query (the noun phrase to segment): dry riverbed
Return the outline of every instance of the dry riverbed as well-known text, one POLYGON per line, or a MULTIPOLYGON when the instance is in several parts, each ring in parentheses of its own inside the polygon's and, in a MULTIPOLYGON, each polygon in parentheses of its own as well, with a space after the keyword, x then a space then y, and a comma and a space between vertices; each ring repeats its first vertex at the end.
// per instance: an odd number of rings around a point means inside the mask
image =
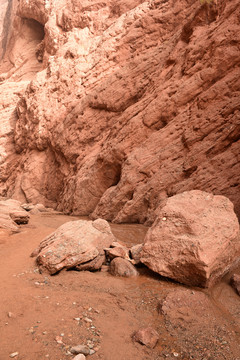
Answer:
MULTIPOLYGON (((140 269, 141 275, 136 278, 121 278, 111 276, 106 270, 93 273, 88 272, 64 271, 54 276, 39 273, 34 261, 29 255, 39 245, 40 241, 63 223, 77 219, 69 216, 48 214, 31 215, 30 223, 21 227, 21 232, 10 236, 0 238, 0 279, 1 287, 0 310, 0 360, 6 360, 11 356, 18 360, 41 360, 45 359, 58 360, 73 359, 74 355, 70 352, 71 347, 84 343, 92 352, 86 357, 92 360, 102 359, 107 360, 159 360, 163 359, 228 360, 240 360, 240 298, 228 284, 229 275, 210 291, 189 288, 167 280, 143 268, 140 269), (132 336, 135 331, 148 326, 153 327, 159 334, 159 340, 154 350, 133 341, 132 336), (174 293, 180 299, 181 305, 174 298, 174 293), (210 320, 213 326, 208 325, 210 320), (203 335, 199 329, 203 329, 203 335)), ((147 229, 140 225, 114 225, 112 229, 116 237, 130 245, 142 242, 147 229)), ((240 268, 235 271, 240 274, 240 268)))

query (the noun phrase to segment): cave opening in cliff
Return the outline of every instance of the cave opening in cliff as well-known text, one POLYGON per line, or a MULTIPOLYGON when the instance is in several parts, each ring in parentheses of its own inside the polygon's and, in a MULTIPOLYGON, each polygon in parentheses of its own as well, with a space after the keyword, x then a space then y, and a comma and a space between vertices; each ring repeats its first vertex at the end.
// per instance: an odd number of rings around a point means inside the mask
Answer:
POLYGON ((35 41, 33 40, 40 42, 44 39, 45 34, 44 27, 42 24, 37 21, 33 19, 28 19, 26 18, 22 20, 22 30, 24 30, 24 34, 26 39, 27 37, 29 41, 35 41))
POLYGON ((10 50, 8 54, 8 57, 13 67, 14 77, 14 81, 25 80, 32 80, 37 72, 41 71, 43 66, 42 64, 43 60, 44 52, 44 39, 45 35, 44 26, 36 20, 27 18, 22 18, 19 23, 18 28, 18 32, 13 34, 11 41, 12 45, 8 47, 10 50))
POLYGON ((34 49, 34 54, 38 62, 41 63, 43 62, 44 46, 44 42, 43 42, 45 35, 44 26, 40 23, 37 21, 33 19, 23 19, 23 29, 25 38, 27 42, 27 44, 32 44, 34 49))

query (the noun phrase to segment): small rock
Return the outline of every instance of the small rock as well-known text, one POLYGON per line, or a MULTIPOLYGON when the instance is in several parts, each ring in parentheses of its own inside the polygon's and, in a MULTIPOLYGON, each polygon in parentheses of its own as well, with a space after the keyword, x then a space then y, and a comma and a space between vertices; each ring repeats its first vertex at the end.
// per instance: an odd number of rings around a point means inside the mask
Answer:
POLYGON ((92 319, 86 317, 85 316, 84 321, 88 323, 92 323, 92 319))
POLYGON ((85 355, 81 354, 76 355, 73 359, 74 360, 85 360, 86 359, 85 355))
POLYGON ((88 346, 84 345, 76 345, 78 346, 71 347, 70 352, 73 354, 78 354, 89 355, 90 353, 90 348, 89 350, 88 346))
POLYGON ((141 258, 141 254, 143 246, 143 244, 138 244, 134 246, 130 249, 130 254, 132 258, 135 262, 136 265, 140 263, 141 263, 140 258, 141 258))
POLYGON ((124 259, 129 259, 129 251, 128 249, 121 246, 121 247, 108 248, 106 249, 105 250, 107 257, 111 260, 117 257, 120 257, 124 259))
POLYGON ((109 266, 107 265, 103 265, 101 268, 101 272, 108 272, 109 270, 109 266))
POLYGON ((58 344, 63 344, 62 339, 62 337, 58 336, 57 335, 55 339, 58 344))
POLYGON ((156 345, 159 338, 159 335, 156 330, 150 327, 148 327, 139 330, 133 334, 133 340, 137 342, 150 348, 154 348, 156 345))
POLYGON ((122 276, 127 277, 136 276, 138 275, 138 271, 135 268, 128 260, 118 257, 111 261, 109 270, 112 275, 117 276, 122 276))
POLYGON ((16 315, 11 312, 8 312, 8 317, 11 318, 16 318, 16 315))
POLYGON ((24 210, 29 211, 33 209, 34 209, 35 206, 31 203, 25 203, 27 204, 23 203, 25 204, 21 204, 21 206, 24 210))
POLYGON ((92 260, 82 264, 76 266, 75 269, 81 271, 96 271, 100 270, 102 266, 106 260, 105 255, 103 254, 101 254, 92 260))
POLYGON ((19 353, 17 352, 15 352, 11 354, 8 356, 11 358, 13 358, 19 355, 19 353))

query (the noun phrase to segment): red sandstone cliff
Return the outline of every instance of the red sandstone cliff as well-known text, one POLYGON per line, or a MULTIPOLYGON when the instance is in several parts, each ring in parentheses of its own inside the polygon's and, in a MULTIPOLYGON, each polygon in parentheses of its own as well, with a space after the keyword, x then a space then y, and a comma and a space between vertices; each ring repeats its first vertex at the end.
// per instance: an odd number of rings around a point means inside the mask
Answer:
POLYGON ((1 165, 0 186, 1 194, 34 202, 41 202, 69 213, 99 217, 116 222, 152 222, 155 217, 155 210, 166 197, 186 190, 199 189, 225 195, 234 203, 236 212, 240 215, 240 68, 240 4, 238 0, 220 0, 202 4, 197 0, 151 0, 93 1, 63 0, 55 2, 49 0, 9 1, 12 5, 13 27, 2 33, 1 38, 6 47, 0 69, 2 73, 0 86, 1 96, 0 104, 2 117, 1 132, 1 165))

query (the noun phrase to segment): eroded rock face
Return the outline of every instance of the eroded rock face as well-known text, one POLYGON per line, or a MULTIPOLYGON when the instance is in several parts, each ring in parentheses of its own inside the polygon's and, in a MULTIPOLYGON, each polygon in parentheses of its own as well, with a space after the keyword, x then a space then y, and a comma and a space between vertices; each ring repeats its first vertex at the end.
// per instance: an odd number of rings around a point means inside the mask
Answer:
POLYGON ((232 203, 226 198, 222 196, 215 196, 209 193, 196 190, 195 191, 185 192, 174 196, 168 199, 165 205, 160 211, 158 216, 153 225, 148 231, 144 241, 144 244, 141 255, 141 261, 151 269, 161 275, 168 277, 185 284, 206 287, 213 285, 218 280, 235 264, 240 261, 240 248, 239 225, 237 218, 234 212, 232 203))
MULTIPOLYGON (((32 254, 32 256, 37 256, 36 261, 38 265, 42 270, 47 270, 51 275, 65 268, 68 269, 92 261, 100 255, 104 255, 104 248, 109 247, 115 239, 107 222, 101 219, 98 219, 94 221, 81 220, 69 222, 59 227, 57 230, 42 241, 39 246, 32 254)), ((90 269, 85 267, 83 268, 79 267, 82 270, 90 269)))
POLYGON ((101 217, 114 222, 138 222, 151 224, 156 216, 156 207, 169 196, 196 188, 227 196, 234 202, 236 212, 240 215, 240 161, 239 130, 240 124, 239 101, 240 96, 239 59, 238 43, 240 39, 239 11, 240 5, 238 0, 213 2, 201 5, 200 1, 125 0, 97 2, 72 0, 50 1, 37 0, 31 1, 21 0, 18 5, 18 20, 15 24, 6 54, 14 59, 14 67, 4 71, 3 81, 22 80, 31 81, 17 106, 17 118, 11 124, 11 149, 5 146, 6 152, 11 152, 11 161, 7 162, 13 171, 6 171, 0 186, 0 192, 35 203, 40 202, 68 213, 101 217), (19 56, 20 47, 23 54, 24 62, 19 56))

